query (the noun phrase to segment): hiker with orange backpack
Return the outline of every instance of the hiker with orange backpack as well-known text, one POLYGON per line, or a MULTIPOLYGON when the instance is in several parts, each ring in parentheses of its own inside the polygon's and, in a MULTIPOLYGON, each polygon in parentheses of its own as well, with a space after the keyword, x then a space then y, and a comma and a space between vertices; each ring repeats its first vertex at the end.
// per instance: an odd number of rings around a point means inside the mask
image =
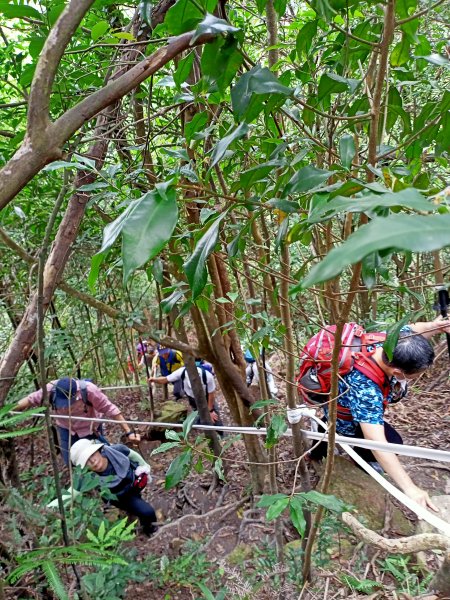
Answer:
MULTIPOLYGON (((63 462, 68 466, 70 447, 81 438, 96 439, 102 435, 101 423, 97 421, 86 421, 77 419, 77 417, 85 417, 99 419, 103 417, 115 420, 119 423, 130 441, 139 442, 140 438, 139 434, 133 431, 126 422, 119 408, 109 400, 107 396, 92 382, 85 380, 79 380, 67 377, 47 383, 47 391, 52 411, 59 416, 70 416, 70 419, 56 419, 57 430, 63 462)), ((42 389, 30 394, 18 402, 14 410, 21 411, 42 405, 42 389)))
MULTIPOLYGON (((403 444, 400 434, 384 419, 384 410, 389 404, 397 402, 406 395, 408 382, 417 378, 433 364, 434 350, 428 339, 437 334, 450 332, 450 322, 439 316, 435 321, 415 323, 402 328, 391 361, 383 349, 386 333, 367 333, 355 323, 346 323, 341 337, 342 347, 339 357, 339 395, 337 401, 337 433, 347 437, 363 438, 377 442, 403 444)), ((327 326, 311 339, 302 351, 300 369, 297 381, 300 396, 309 404, 323 404, 326 421, 328 414, 327 403, 329 399, 331 372, 330 364, 334 343, 335 326, 327 326)), ((390 476, 406 495, 423 506, 437 510, 426 492, 414 484, 395 454, 355 447, 355 451, 365 460, 379 467, 390 476)), ((310 452, 311 459, 320 460, 326 456, 327 444, 322 442, 310 452)))

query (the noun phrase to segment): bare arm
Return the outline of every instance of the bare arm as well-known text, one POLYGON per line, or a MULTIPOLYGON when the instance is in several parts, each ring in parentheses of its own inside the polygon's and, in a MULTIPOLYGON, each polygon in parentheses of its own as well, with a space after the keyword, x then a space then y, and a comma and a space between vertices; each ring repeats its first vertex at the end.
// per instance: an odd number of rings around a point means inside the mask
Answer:
POLYGON ((148 378, 148 380, 151 384, 152 382, 161 385, 167 384, 168 382, 168 381, 167 377, 163 376, 159 376, 161 377, 152 377, 148 378))
MULTIPOLYGON (((427 492, 416 486, 407 473, 395 454, 372 450, 376 459, 383 469, 409 498, 413 499, 419 504, 426 508, 430 508, 438 512, 437 507, 433 504, 429 497, 427 492)), ((387 443, 383 425, 364 423, 361 422, 360 425, 365 439, 387 443)))
POLYGON ((208 408, 210 411, 211 418, 213 422, 214 422, 218 421, 219 417, 217 413, 215 412, 214 408, 215 396, 215 392, 213 391, 208 393, 208 408))
POLYGON ((412 323, 410 326, 413 331, 422 335, 428 339, 436 335, 443 333, 450 333, 450 321, 440 316, 434 320, 429 322, 420 322, 412 323))

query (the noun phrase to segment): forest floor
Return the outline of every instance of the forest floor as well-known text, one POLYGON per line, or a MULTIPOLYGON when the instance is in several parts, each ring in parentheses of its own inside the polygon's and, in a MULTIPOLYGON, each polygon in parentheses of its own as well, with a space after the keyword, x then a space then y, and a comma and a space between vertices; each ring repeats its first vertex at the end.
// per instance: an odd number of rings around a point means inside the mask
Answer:
MULTIPOLYGON (((292 583, 281 587, 274 545, 274 523, 266 523, 263 509, 254 509, 249 501, 251 477, 243 441, 236 439, 223 454, 227 482, 218 484, 210 467, 200 474, 193 471, 173 490, 164 490, 165 473, 176 454, 176 449, 151 456, 151 451, 161 443, 142 441, 141 450, 152 467, 153 482, 143 493, 156 509, 161 528, 151 539, 139 534, 130 544, 136 553, 136 561, 147 561, 150 553, 157 556, 167 555, 169 559, 154 559, 149 565, 152 571, 144 581, 129 581, 126 600, 188 600, 206 598, 197 583, 207 581, 212 590, 225 589, 227 593, 209 598, 267 600, 358 598, 408 600, 418 596, 420 576, 412 574, 412 569, 404 565, 392 566, 404 574, 402 585, 390 574, 378 566, 379 552, 360 544, 353 548, 355 541, 350 538, 350 552, 331 551, 328 547, 316 563, 311 587, 303 591, 292 583), (342 575, 381 582, 381 588, 362 595, 341 583, 342 575), (403 594, 398 592, 399 586, 404 588, 403 594)), ((450 450, 450 417, 448 400, 450 396, 449 361, 446 348, 440 354, 433 368, 416 383, 405 400, 389 409, 387 420, 400 431, 406 444, 450 450)), ((433 495, 450 494, 450 468, 447 463, 430 463, 423 460, 404 457, 402 461, 414 481, 433 495)), ((291 439, 283 438, 277 447, 277 480, 279 492, 291 494, 295 468, 291 439)), ((112 397, 128 419, 148 420, 149 416, 148 403, 141 400, 138 392, 122 392, 112 397)), ((298 553, 298 536, 286 518, 282 523, 284 540, 298 553)), ((219 390, 218 398, 225 424, 232 424, 219 390)), ((19 439, 19 461, 29 464, 29 455, 19 439)), ((290 571, 301 570, 293 557, 289 564, 290 571)), ((433 568, 437 562, 433 555, 427 564, 433 568)), ((386 530, 385 537, 395 537, 395 532, 386 530)), ((412 513, 404 511, 406 518, 414 521, 412 513)), ((317 476, 311 471, 313 483, 317 483, 317 476)), ((118 442, 112 434, 109 441, 118 442)), ((39 445, 34 450, 39 457, 39 445)))

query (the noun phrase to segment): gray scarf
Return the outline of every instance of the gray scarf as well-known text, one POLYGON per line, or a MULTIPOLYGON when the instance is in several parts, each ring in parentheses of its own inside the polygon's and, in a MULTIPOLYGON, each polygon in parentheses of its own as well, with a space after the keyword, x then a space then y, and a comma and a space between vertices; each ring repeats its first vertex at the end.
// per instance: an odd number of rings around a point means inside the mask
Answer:
MULTIPOLYGON (((130 461, 128 457, 118 450, 113 446, 104 445, 101 450, 102 454, 108 459, 117 475, 118 483, 124 479, 128 473, 130 466, 130 461)), ((112 483, 114 484, 112 487, 117 484, 112 483)))

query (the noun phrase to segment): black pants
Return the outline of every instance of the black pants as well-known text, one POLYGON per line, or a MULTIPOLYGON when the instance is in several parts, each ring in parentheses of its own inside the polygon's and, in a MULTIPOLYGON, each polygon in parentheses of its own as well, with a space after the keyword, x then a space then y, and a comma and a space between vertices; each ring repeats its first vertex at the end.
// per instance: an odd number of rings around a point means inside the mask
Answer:
POLYGON ((131 491, 119 496, 116 500, 111 501, 112 504, 118 508, 138 517, 144 533, 148 535, 154 531, 154 524, 157 520, 156 514, 154 508, 142 498, 140 492, 131 491))
MULTIPOLYGON (((385 422, 384 427, 385 435, 388 443, 403 444, 403 441, 399 433, 390 424, 385 422)), ((310 455, 313 460, 320 460, 326 457, 328 444, 325 442, 321 442, 318 446, 311 451, 310 455)), ((354 446, 353 450, 367 462, 377 462, 375 457, 372 452, 368 449, 354 446)), ((360 425, 358 423, 354 437, 356 438, 365 439, 360 425)), ((319 424, 319 432, 323 432, 324 430, 319 424)))

